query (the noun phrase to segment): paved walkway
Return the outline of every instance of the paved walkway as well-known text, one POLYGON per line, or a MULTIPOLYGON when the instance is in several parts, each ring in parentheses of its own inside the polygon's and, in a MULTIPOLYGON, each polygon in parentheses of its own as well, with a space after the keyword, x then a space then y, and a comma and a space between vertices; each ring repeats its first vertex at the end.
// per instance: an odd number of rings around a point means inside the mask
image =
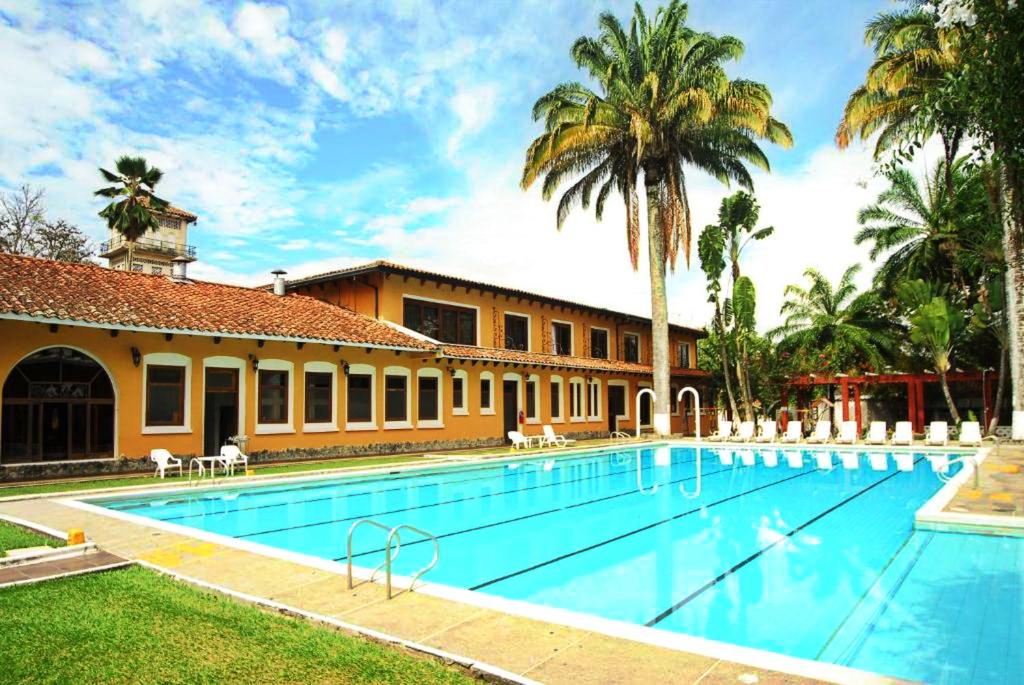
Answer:
POLYGON ((956 513, 966 513, 992 515, 1002 517, 1024 517, 1024 445, 1015 444, 994 446, 980 467, 977 487, 973 478, 962 486, 955 497, 947 504, 945 511, 956 513))
POLYGON ((102 569, 113 568, 130 563, 125 559, 105 551, 97 551, 54 560, 46 560, 0 568, 0 588, 8 584, 41 581, 70 574, 85 573, 102 569))
POLYGON ((0 511, 59 529, 82 528, 102 549, 124 558, 143 560, 180 574, 400 637, 453 653, 460 654, 545 683, 738 683, 810 683, 815 681, 554 624, 519 617, 414 592, 386 601, 383 586, 366 582, 348 591, 344 576, 80 510, 46 499, 0 502, 0 511))

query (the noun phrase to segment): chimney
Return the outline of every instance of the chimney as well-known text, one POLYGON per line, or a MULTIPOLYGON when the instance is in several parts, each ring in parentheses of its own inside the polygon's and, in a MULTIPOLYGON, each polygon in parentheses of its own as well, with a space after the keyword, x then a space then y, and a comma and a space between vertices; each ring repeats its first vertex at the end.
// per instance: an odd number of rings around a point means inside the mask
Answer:
POLYGON ((183 283, 188 282, 187 271, 188 259, 181 256, 179 256, 172 259, 171 272, 171 279, 176 282, 183 283))
POLYGON ((274 294, 278 296, 284 296, 286 291, 286 282, 284 276, 287 272, 281 269, 278 269, 271 272, 274 276, 273 289, 274 294))

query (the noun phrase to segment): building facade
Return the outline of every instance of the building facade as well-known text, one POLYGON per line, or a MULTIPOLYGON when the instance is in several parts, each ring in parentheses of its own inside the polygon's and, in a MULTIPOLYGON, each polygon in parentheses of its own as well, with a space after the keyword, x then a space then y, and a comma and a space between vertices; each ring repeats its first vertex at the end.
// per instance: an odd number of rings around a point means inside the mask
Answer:
MULTIPOLYGON (((607 436, 610 430, 632 430, 651 421, 647 395, 636 412, 636 393, 651 385, 649 322, 637 317, 382 262, 257 289, 5 255, 0 255, 0 377, 4 381, 0 421, 0 468, 29 475, 39 472, 14 466, 73 461, 83 473, 146 457, 152 448, 165 448, 182 456, 216 453, 229 437, 246 436, 248 453, 260 459, 396 452, 501 444, 510 429, 538 435, 543 423, 571 436, 607 436)), ((696 368, 697 330, 673 327, 673 387, 702 386, 707 376, 696 368)), ((692 432, 694 413, 674 400, 673 431, 692 432)))
MULTIPOLYGON (((196 248, 188 243, 188 234, 189 226, 197 221, 197 216, 182 209, 170 205, 163 211, 152 211, 158 223, 158 228, 149 232, 134 243, 131 267, 133 271, 161 275, 170 275, 172 270, 172 263, 175 259, 191 262, 197 259, 196 248)), ((129 259, 129 244, 121 234, 111 228, 107 241, 100 245, 99 256, 108 260, 108 266, 113 269, 124 270, 128 269, 129 259)))

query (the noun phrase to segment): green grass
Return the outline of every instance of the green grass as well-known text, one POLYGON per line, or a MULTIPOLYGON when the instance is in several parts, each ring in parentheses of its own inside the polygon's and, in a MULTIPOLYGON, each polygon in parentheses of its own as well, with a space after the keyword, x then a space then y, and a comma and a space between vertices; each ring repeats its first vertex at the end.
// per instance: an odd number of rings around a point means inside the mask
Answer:
MULTIPOLYGON (((170 475, 164 480, 154 479, 151 473, 142 475, 117 478, 74 480, 0 487, 0 498, 12 496, 78 491, 97 488, 137 487, 144 485, 169 485, 187 482, 187 474, 183 479, 170 475)), ((291 463, 256 468, 257 475, 298 473, 324 469, 347 468, 364 468, 382 465, 408 463, 423 461, 421 455, 395 455, 363 458, 347 458, 324 461, 291 463)), ((183 459, 184 465, 187 473, 187 459, 183 459)))
POLYGON ((125 569, 9 588, 0 591, 0 659, 5 683, 381 683, 416 684, 472 682, 465 674, 436 662, 300 620, 275 615, 182 584, 137 566, 125 569))
POLYGON ((59 547, 64 546, 65 542, 4 521, 0 520, 0 557, 6 556, 8 550, 30 547, 41 546, 59 547))

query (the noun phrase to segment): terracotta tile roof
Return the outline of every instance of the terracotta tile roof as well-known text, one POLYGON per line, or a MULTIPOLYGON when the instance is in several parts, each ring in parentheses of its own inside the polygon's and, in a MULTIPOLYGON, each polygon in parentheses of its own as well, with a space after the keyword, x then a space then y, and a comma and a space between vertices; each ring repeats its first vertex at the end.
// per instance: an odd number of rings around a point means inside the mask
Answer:
MULTIPOLYGON (((197 221, 197 215, 180 208, 173 205, 168 205, 164 210, 153 210, 157 213, 184 219, 191 223, 197 221)), ((143 204, 149 205, 148 198, 145 197, 141 198, 143 204)))
MULTIPOLYGON (((384 260, 376 260, 364 264, 288 281, 288 288, 319 283, 379 271, 386 273, 436 280, 462 287, 478 288, 516 297, 520 297, 550 304, 587 310, 628 320, 649 323, 650 318, 608 309, 504 286, 492 284, 407 266, 384 260)), ((692 333, 698 336, 706 336, 706 330, 670 323, 670 329, 692 333)))
MULTIPOLYGON (((650 365, 584 357, 558 355, 493 348, 451 345, 444 345, 441 352, 444 356, 458 359, 495 361, 547 367, 556 367, 578 369, 582 371, 594 371, 633 374, 653 374, 653 369, 650 365)), ((704 377, 709 375, 707 371, 685 368, 672 368, 671 375, 678 376, 704 377)))
POLYGON ((250 337, 422 350, 436 350, 436 345, 416 339, 364 315, 306 296, 291 294, 282 297, 266 291, 201 281, 175 282, 168 277, 108 269, 93 264, 73 264, 0 253, 0 318, 35 319, 50 323, 61 322, 117 328, 179 332, 230 337, 250 337))

